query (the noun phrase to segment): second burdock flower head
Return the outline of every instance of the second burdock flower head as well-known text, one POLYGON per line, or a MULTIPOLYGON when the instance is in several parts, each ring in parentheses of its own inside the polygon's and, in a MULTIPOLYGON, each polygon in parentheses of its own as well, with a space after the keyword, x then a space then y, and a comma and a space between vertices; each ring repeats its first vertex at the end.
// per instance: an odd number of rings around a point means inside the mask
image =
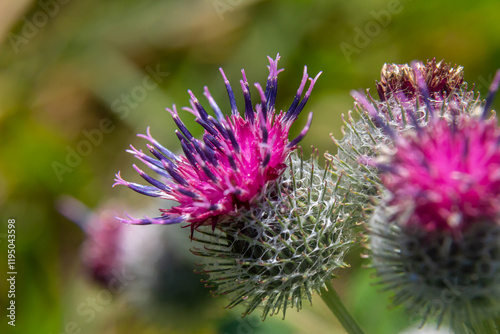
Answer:
POLYGON ((154 158, 133 147, 129 152, 133 154, 148 167, 159 175, 161 181, 150 176, 134 165, 135 170, 151 185, 147 186, 125 181, 118 172, 115 184, 122 184, 142 194, 177 201, 179 205, 166 209, 161 209, 162 213, 161 217, 136 219, 130 217, 123 221, 134 224, 160 224, 187 223, 193 230, 202 225, 210 225, 214 227, 220 222, 235 216, 240 208, 249 208, 284 171, 286 167, 285 160, 290 152, 308 131, 312 118, 310 112, 306 126, 296 139, 288 141, 289 129, 306 104, 315 83, 320 73, 313 79, 308 77, 306 67, 295 98, 286 112, 276 110, 277 82, 278 75, 282 70, 278 69, 279 54, 274 60, 270 58, 269 75, 264 90, 259 83, 254 84, 261 102, 254 106, 251 100, 249 84, 243 69, 240 82, 245 102, 244 117, 239 113, 232 88, 225 74, 221 71, 226 87, 231 107, 231 116, 224 115, 206 87, 204 93, 216 117, 209 115, 194 94, 189 90, 191 108, 183 108, 195 116, 197 121, 205 130, 202 140, 195 139, 180 119, 175 106, 169 110, 180 131, 175 130, 185 155, 176 155, 156 141, 150 134, 148 129, 147 135, 139 135, 150 142, 147 146, 154 158), (308 79, 311 83, 302 97, 308 79))
POLYGON ((496 116, 490 117, 491 103, 500 83, 500 71, 498 71, 487 98, 482 104, 459 99, 466 96, 457 84, 450 92, 443 88, 436 95, 431 94, 434 86, 425 83, 424 78, 415 74, 418 90, 423 99, 423 108, 428 121, 421 123, 420 106, 415 105, 407 110, 411 127, 408 131, 398 132, 377 114, 372 114, 390 141, 371 164, 378 169, 383 196, 376 208, 370 223, 370 248, 374 266, 382 282, 396 291, 394 304, 405 304, 415 318, 427 319, 434 316, 440 324, 445 318, 457 333, 467 328, 472 328, 499 315, 500 309, 500 130, 496 116), (439 93, 449 95, 447 99, 438 99, 439 93))
POLYGON ((344 118, 343 137, 339 141, 333 138, 338 148, 338 155, 329 156, 339 175, 344 175, 342 186, 349 190, 353 202, 368 202, 370 197, 376 195, 380 181, 378 177, 376 168, 367 163, 360 163, 360 157, 367 161, 380 155, 380 148, 391 145, 391 134, 398 134, 413 130, 416 124, 425 127, 432 112, 442 118, 451 119, 455 113, 472 113, 478 102, 474 98, 474 93, 469 91, 463 81, 463 68, 432 60, 424 63, 416 62, 411 65, 385 64, 381 72, 381 80, 377 84, 378 100, 367 94, 356 91, 351 92, 355 102, 355 109, 344 118))

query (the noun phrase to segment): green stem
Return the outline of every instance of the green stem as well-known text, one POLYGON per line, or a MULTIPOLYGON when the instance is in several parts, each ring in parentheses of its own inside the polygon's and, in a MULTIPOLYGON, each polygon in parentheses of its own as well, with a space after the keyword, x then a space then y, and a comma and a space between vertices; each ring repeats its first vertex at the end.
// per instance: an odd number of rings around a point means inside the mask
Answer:
POLYGON ((466 323, 459 323, 451 324, 452 331, 456 334, 497 334, 499 333, 497 325, 493 319, 489 319, 482 322, 472 324, 466 323))
POLYGON ((356 321, 345 307, 329 280, 325 282, 327 289, 321 288, 321 297, 326 304, 342 325, 349 334, 364 334, 364 333, 357 323, 356 321))
POLYGON ((481 323, 472 326, 474 332, 480 334, 478 333, 485 334, 495 334, 499 333, 496 325, 493 319, 490 319, 486 320, 481 323))

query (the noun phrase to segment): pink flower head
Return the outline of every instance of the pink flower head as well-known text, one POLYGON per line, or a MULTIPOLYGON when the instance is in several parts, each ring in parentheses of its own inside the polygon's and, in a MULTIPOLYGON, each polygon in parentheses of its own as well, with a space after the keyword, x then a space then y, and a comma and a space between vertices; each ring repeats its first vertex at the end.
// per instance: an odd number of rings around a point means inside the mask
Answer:
POLYGON ((100 211, 91 215, 90 219, 86 223, 85 230, 87 237, 82 247, 82 261, 84 266, 94 280, 104 285, 108 285, 115 277, 117 268, 122 267, 121 250, 121 246, 123 235, 123 225, 119 224, 114 218, 115 210, 107 210, 100 211))
POLYGON ((208 87, 204 87, 204 94, 215 114, 215 118, 208 114, 193 93, 189 91, 191 108, 182 108, 195 116, 197 121, 205 130, 202 140, 195 139, 179 118, 175 105, 169 111, 179 129, 176 133, 180 141, 184 155, 178 156, 159 144, 151 135, 148 128, 147 135, 139 135, 151 143, 146 145, 154 158, 131 146, 130 152, 161 177, 162 181, 153 178, 134 165, 138 173, 151 185, 147 186, 125 181, 117 173, 115 185, 122 184, 141 194, 177 201, 180 205, 167 209, 161 209, 162 215, 156 218, 130 219, 119 219, 125 222, 135 224, 170 224, 184 222, 193 230, 200 225, 215 225, 225 217, 235 216, 240 207, 248 207, 261 197, 269 183, 277 179, 284 172, 286 158, 308 131, 312 118, 311 112, 306 125, 298 137, 291 141, 287 140, 290 127, 303 109, 321 72, 314 79, 308 78, 307 67, 304 68, 303 77, 296 95, 287 112, 276 112, 275 105, 277 90, 277 76, 282 70, 277 68, 279 54, 274 61, 270 58, 269 72, 265 92, 259 83, 254 84, 261 102, 254 106, 251 101, 249 84, 243 69, 240 83, 245 101, 244 118, 239 114, 232 88, 224 72, 220 68, 227 90, 231 107, 231 115, 225 117, 209 92, 208 87), (308 79, 311 84, 302 99, 302 94, 308 79))
POLYGON ((424 128, 415 122, 415 131, 399 137, 393 134, 394 150, 388 157, 389 163, 380 166, 383 173, 381 177, 382 182, 391 195, 387 204, 398 208, 397 221, 406 227, 419 227, 427 231, 444 230, 463 231, 476 222, 498 224, 500 217, 500 129, 497 125, 496 116, 486 120, 488 111, 500 80, 500 70, 495 79, 483 109, 482 118, 464 114, 456 116, 451 122, 444 118, 432 118, 424 128), (407 216, 400 211, 408 212, 407 216))
POLYGON ((73 222, 85 232, 86 237, 81 249, 81 256, 83 267, 88 275, 97 283, 107 286, 116 278, 116 271, 123 266, 123 252, 122 247, 125 230, 123 225, 116 221, 114 217, 121 207, 116 204, 109 204, 102 207, 97 210, 92 211, 79 201, 72 197, 64 195, 59 198, 56 203, 56 207, 61 214, 73 222))
POLYGON ((382 117, 376 118, 378 126, 390 137, 385 153, 380 151, 378 169, 385 193, 370 220, 370 249, 374 267, 383 284, 389 289, 394 289, 393 305, 405 304, 414 319, 422 318, 422 324, 434 317, 438 325, 444 321, 449 323, 454 332, 485 332, 483 325, 498 317, 500 309, 500 130, 496 116, 489 117, 493 99, 500 82, 500 70, 498 70, 484 104, 455 101, 462 96, 468 101, 470 94, 460 92, 443 101, 441 109, 434 109, 432 90, 416 72, 418 91, 424 107, 420 104, 414 110, 425 109, 427 121, 419 117, 418 113, 408 113, 412 123, 402 131, 385 123, 382 117), (443 296, 454 296, 446 301, 443 296))
POLYGON ((382 174, 382 182, 392 195, 388 205, 396 205, 401 208, 412 209, 412 215, 403 223, 409 227, 420 227, 428 231, 457 229, 462 230, 477 222, 490 222, 496 225, 500 218, 500 130, 496 125, 496 118, 488 120, 462 117, 450 126, 445 119, 433 121, 415 135, 398 138, 395 143, 395 152, 392 157, 386 173, 382 174))

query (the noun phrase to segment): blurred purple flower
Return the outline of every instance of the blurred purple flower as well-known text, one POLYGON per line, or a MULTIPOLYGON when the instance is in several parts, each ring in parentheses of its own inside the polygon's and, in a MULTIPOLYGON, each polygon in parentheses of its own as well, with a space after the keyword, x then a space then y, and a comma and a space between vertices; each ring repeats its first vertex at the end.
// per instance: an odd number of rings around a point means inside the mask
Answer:
POLYGON ((81 248, 81 258, 83 267, 93 280, 107 287, 116 277, 116 272, 123 267, 123 252, 124 238, 126 232, 123 225, 116 221, 115 216, 123 206, 115 204, 106 205, 97 210, 93 211, 88 208, 82 203, 73 197, 64 195, 60 197, 56 202, 56 206, 59 212, 67 218, 75 223, 85 232, 86 236, 81 248))
POLYGON ((397 139, 394 144, 394 154, 389 158, 390 162, 382 169, 386 171, 381 177, 383 185, 391 193, 392 198, 387 204, 407 209, 412 208, 412 213, 403 224, 408 227, 420 228, 430 232, 434 230, 464 230, 478 222, 488 222, 496 225, 500 216, 500 131, 496 118, 486 120, 464 116, 459 118, 451 125, 444 119, 432 121, 419 131, 397 139))
MULTIPOLYGON (((449 119, 438 117, 436 108, 432 104, 438 96, 441 100, 451 93, 446 86, 450 78, 446 75, 430 81, 436 83, 430 87, 423 74, 429 71, 429 66, 422 70, 421 63, 413 63, 415 86, 424 103, 428 108, 427 115, 430 119, 426 126, 421 126, 414 113, 409 113, 414 129, 401 136, 390 130, 394 146, 391 154, 387 156, 382 155, 382 160, 387 159, 388 163, 379 165, 382 171, 382 184, 392 194, 392 198, 386 205, 408 202, 401 207, 411 208, 413 213, 404 225, 416 225, 428 231, 459 228, 465 229, 475 222, 489 221, 493 223, 500 217, 500 130, 497 126, 497 117, 486 119, 500 80, 500 70, 497 74, 481 112, 481 118, 462 112, 451 102, 449 119)), ((457 87, 461 80, 455 80, 452 86, 457 87)))
POLYGON ((191 108, 182 108, 195 116, 197 121, 205 130, 202 140, 195 139, 179 118, 175 105, 169 110, 180 131, 176 130, 185 156, 178 156, 164 147, 153 138, 148 130, 146 135, 138 135, 149 141, 152 145, 146 145, 154 158, 133 147, 128 151, 159 175, 164 178, 163 182, 156 180, 134 165, 138 173, 151 185, 147 186, 123 180, 118 172, 115 185, 125 185, 131 189, 144 195, 177 201, 180 205, 167 209, 160 209, 163 215, 156 218, 130 219, 119 219, 124 222, 135 224, 169 224, 185 222, 192 230, 201 225, 215 225, 226 218, 236 215, 241 207, 247 208, 264 194, 269 183, 277 179, 286 168, 285 159, 307 132, 312 119, 311 112, 306 125, 298 137, 291 141, 287 140, 290 127, 303 109, 321 72, 314 79, 308 78, 307 67, 304 68, 303 77, 296 95, 287 112, 276 112, 277 78, 282 69, 278 70, 279 54, 275 60, 269 58, 269 74, 265 90, 257 83, 255 84, 261 103, 254 106, 251 101, 249 84, 243 69, 243 78, 240 82, 245 102, 244 118, 239 114, 232 88, 222 69, 220 70, 224 79, 231 106, 231 115, 225 117, 205 86, 204 93, 216 117, 212 117, 207 113, 193 93, 189 90, 191 108), (308 79, 311 83, 303 98, 302 94, 308 79))
POLYGON ((413 126, 404 132, 398 132, 372 110, 372 118, 391 140, 372 165, 377 166, 384 195, 374 212, 370 224, 370 244, 371 256, 381 282, 396 290, 394 305, 405 304, 414 316, 422 316, 424 323, 430 316, 436 316, 439 325, 446 316, 454 332, 460 332, 465 328, 480 326, 482 321, 489 322, 500 314, 500 214, 500 130, 496 116, 489 117, 492 103, 500 82, 500 69, 496 74, 484 104, 478 103, 475 108, 459 108, 454 98, 462 95, 451 92, 451 98, 438 109, 434 106, 435 98, 431 99, 432 91, 416 68, 414 73, 419 94, 425 107, 424 117, 430 119, 423 125, 417 112, 419 108, 414 105, 415 112, 407 112, 413 126))
POLYGON ((196 322, 189 322, 189 326, 204 326, 205 313, 204 308, 213 301, 207 294, 203 293, 205 289, 198 276, 193 272, 194 266, 186 244, 177 240, 182 240, 186 231, 166 231, 159 226, 151 226, 147 228, 122 224, 115 219, 116 214, 124 209, 122 204, 114 201, 103 205, 95 210, 91 210, 75 198, 68 196, 61 196, 56 203, 58 211, 81 228, 86 235, 81 247, 80 256, 83 270, 92 280, 113 293, 119 293, 144 316, 160 323, 168 322, 169 326, 185 327, 184 315, 188 312, 197 311, 198 318, 196 322))
POLYGON ((122 251, 123 225, 117 223, 114 217, 118 211, 106 209, 108 210, 102 210, 92 215, 86 225, 85 232, 87 233, 87 237, 82 247, 82 261, 84 266, 94 280, 106 286, 115 278, 117 269, 122 266, 122 251))

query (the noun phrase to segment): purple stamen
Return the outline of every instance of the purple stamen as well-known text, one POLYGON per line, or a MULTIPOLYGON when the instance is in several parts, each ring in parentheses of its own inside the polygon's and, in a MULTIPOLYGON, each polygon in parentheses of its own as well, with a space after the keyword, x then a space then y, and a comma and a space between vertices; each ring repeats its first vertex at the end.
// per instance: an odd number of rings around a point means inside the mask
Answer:
POLYGON ((121 217, 114 217, 123 223, 131 224, 136 225, 140 225, 159 224, 163 225, 168 224, 176 224, 181 223, 186 220, 185 219, 184 217, 180 216, 173 218, 168 217, 170 216, 164 216, 160 217, 152 218, 145 216, 144 218, 140 219, 134 218, 127 214, 126 214, 129 219, 119 218, 121 217))
POLYGON ((157 188, 166 192, 168 192, 171 190, 170 187, 155 179, 150 176, 143 171, 134 164, 133 163, 133 168, 138 172, 140 176, 153 186, 157 188))
POLYGON ((175 165, 172 165, 166 162, 162 161, 164 164, 164 168, 177 183, 184 186, 188 186, 189 184, 182 176, 175 171, 175 165))
POLYGON ((191 191, 185 189, 180 186, 178 186, 174 187, 176 191, 177 191, 182 194, 187 196, 193 198, 193 199, 198 198, 198 195, 195 193, 191 191))
POLYGON ((151 186, 145 186, 140 184, 129 182, 126 181, 121 178, 120 172, 116 173, 115 184, 114 182, 113 187, 116 185, 124 185, 131 189, 132 190, 144 195, 152 197, 160 197, 164 195, 165 194, 158 189, 158 188, 151 186))
POLYGON ((417 84, 420 92, 423 97, 424 102, 427 108, 429 116, 434 118, 434 111, 430 103, 430 94, 426 83, 417 65, 417 61, 416 63, 415 61, 411 63, 412 68, 414 71, 417 84))
POLYGON ((303 76, 300 84, 295 97, 292 103, 287 112, 287 114, 292 114, 295 110, 297 106, 300 101, 304 87, 308 80, 307 66, 304 66, 303 76))
POLYGON ((362 105, 365 110, 367 111, 373 122, 375 126, 384 130, 389 137, 394 138, 395 136, 394 132, 392 129, 380 116, 373 105, 367 101, 367 99, 359 91, 351 91, 351 95, 358 103, 362 105))
POLYGON ((196 168, 196 161, 192 153, 191 148, 191 144, 188 143, 182 140, 181 141, 181 147, 186 157, 189 162, 193 167, 194 168, 196 168))
POLYGON ((486 100, 485 99, 485 104, 483 108, 482 118, 485 119, 487 118, 487 114, 489 111, 494 100, 497 91, 498 91, 500 83, 500 70, 499 68, 496 72, 495 76, 489 88, 488 94, 486 100))
POLYGON ((226 130, 221 123, 219 123, 216 119, 209 115, 208 120, 210 123, 211 124, 215 126, 215 127, 219 132, 225 139, 229 139, 226 130))
POLYGON ((210 170, 207 165, 203 160, 200 159, 198 160, 201 167, 204 172, 211 180, 213 182, 216 184, 220 182, 218 180, 216 177, 210 170))
POLYGON ((137 136, 145 139, 152 143, 164 156, 174 160, 179 161, 180 159, 179 157, 166 148, 164 147, 151 136, 150 131, 150 127, 148 127, 147 130, 147 135, 142 134, 138 134, 137 136))
POLYGON ((222 147, 219 141, 218 141, 211 135, 206 133, 203 135, 203 139, 205 143, 207 146, 211 146, 214 150, 216 149, 220 151, 222 151, 222 147))
POLYGON ((188 90, 189 96, 190 94, 192 104, 194 107, 198 112, 198 113, 203 120, 205 120, 208 118, 208 114, 205 110, 201 105, 199 101, 196 97, 192 92, 191 90, 188 90))
POLYGON ((234 156, 226 143, 227 142, 221 142, 221 145, 223 149, 223 151, 226 155, 230 164, 230 165, 233 170, 234 171, 238 171, 238 169, 235 161, 234 156))
POLYGON ((313 114, 311 111, 308 116, 308 119, 306 125, 298 136, 287 145, 287 146, 291 148, 298 144, 305 136, 307 133, 310 127, 312 121, 313 115, 313 114))
POLYGON ((157 163, 161 165, 161 167, 158 166, 149 162, 145 159, 143 157, 139 156, 136 155, 135 157, 141 161, 143 163, 149 168, 155 172, 159 175, 169 179, 171 178, 169 174, 163 169, 163 165, 158 162, 159 161, 155 160, 157 163))
POLYGON ((267 120, 267 105, 264 91, 259 83, 255 83, 254 85, 256 88, 261 98, 261 103, 260 105, 262 114, 264 115, 264 119, 267 120))
POLYGON ((173 105, 173 109, 166 108, 167 111, 171 114, 173 119, 177 126, 188 140, 191 141, 193 138, 193 136, 189 131, 184 124, 180 119, 177 112, 175 105, 173 105))
POLYGON ((207 158, 207 162, 208 160, 214 167, 218 167, 219 165, 219 163, 216 157, 215 152, 209 145, 207 145, 203 142, 200 143, 202 144, 201 146, 207 158))
POLYGON ((156 166, 160 168, 162 168, 162 164, 157 160, 148 156, 149 155, 144 154, 142 150, 138 150, 134 147, 131 144, 130 146, 132 150, 126 150, 127 153, 131 153, 132 154, 137 158, 146 163, 148 163, 156 166))
POLYGON ((283 69, 278 70, 277 65, 280 58, 279 53, 278 53, 275 60, 269 57, 268 58, 270 65, 268 66, 269 72, 268 81, 267 79, 265 95, 266 94, 267 105, 268 111, 275 106, 275 104, 277 93, 277 78, 279 73, 283 71, 283 69))
MULTIPOLYGON (((262 142, 263 144, 267 144, 268 140, 268 132, 266 119, 264 115, 264 113, 260 112, 260 113, 258 112, 260 123, 260 127, 262 135, 262 142)), ((260 106, 261 105, 257 106, 257 110, 259 110, 260 106)))
POLYGON ((210 150, 210 148, 205 145, 202 141, 196 140, 193 143, 194 147, 202 160, 210 162, 213 166, 218 167, 219 163, 215 157, 215 156, 214 152, 210 150))
POLYGON ((223 77, 228 95, 231 107, 231 111, 232 115, 238 115, 238 109, 237 109, 235 97, 231 86, 229 81, 226 76, 222 68, 219 68, 220 71, 223 77))
POLYGON ((245 74, 244 70, 240 71, 242 72, 243 80, 240 80, 245 102, 245 115, 248 120, 252 123, 254 123, 255 119, 254 115, 253 106, 251 100, 250 92, 249 88, 249 84, 245 74))
POLYGON ((224 121, 224 116, 221 111, 219 107, 211 95, 207 86, 205 86, 204 89, 204 94, 207 99, 208 100, 211 107, 213 109, 216 116, 219 121, 222 122, 224 121))
POLYGON ((202 118, 198 118, 195 120, 198 124, 202 125, 205 130, 215 137, 219 137, 219 132, 209 123, 207 123, 208 119, 207 117, 207 120, 200 119, 202 118))
POLYGON ((269 164, 271 157, 271 153, 268 149, 267 152, 261 164, 261 168, 265 168, 269 164))
POLYGON ((154 147, 148 144, 146 144, 147 147, 154 156, 163 163, 164 162, 172 163, 171 161, 164 156, 154 147))
POLYGON ((237 140, 236 139, 235 135, 232 129, 230 128, 228 128, 227 131, 227 133, 229 137, 231 143, 236 153, 240 153, 241 150, 237 140))
POLYGON ((287 111, 287 120, 292 121, 294 121, 298 116, 301 112, 305 106, 311 94, 313 88, 315 84, 322 72, 320 71, 316 76, 314 79, 309 78, 310 84, 308 89, 298 107, 293 110, 293 111, 289 113, 287 111))

